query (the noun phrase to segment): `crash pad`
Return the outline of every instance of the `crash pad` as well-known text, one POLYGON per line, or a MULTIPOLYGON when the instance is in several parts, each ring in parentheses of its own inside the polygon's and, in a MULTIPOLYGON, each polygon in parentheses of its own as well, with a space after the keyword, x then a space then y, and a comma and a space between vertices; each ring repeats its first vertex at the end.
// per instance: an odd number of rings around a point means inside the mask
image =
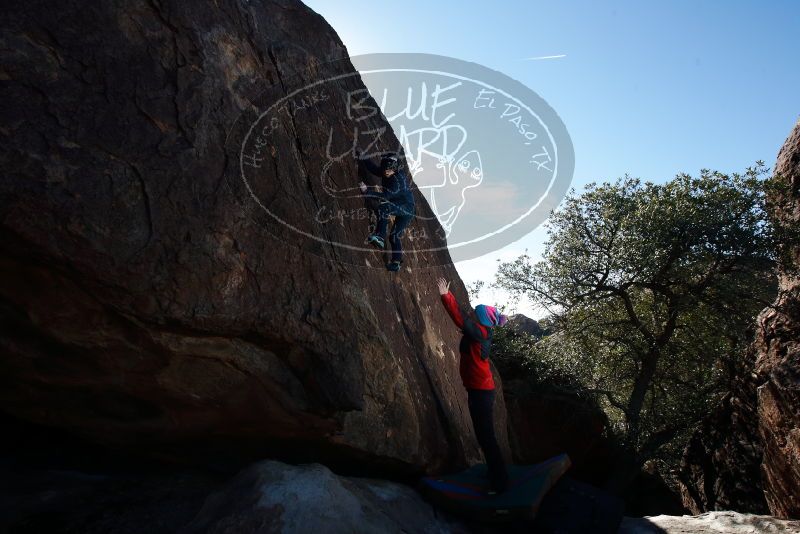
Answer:
POLYGON ((501 494, 491 494, 486 464, 477 464, 459 473, 423 478, 421 482, 421 492, 433 503, 441 508, 456 514, 473 519, 489 521, 499 521, 515 519, 533 519, 542 500, 548 491, 569 468, 571 464, 568 454, 561 454, 536 465, 508 465, 509 488, 501 494))

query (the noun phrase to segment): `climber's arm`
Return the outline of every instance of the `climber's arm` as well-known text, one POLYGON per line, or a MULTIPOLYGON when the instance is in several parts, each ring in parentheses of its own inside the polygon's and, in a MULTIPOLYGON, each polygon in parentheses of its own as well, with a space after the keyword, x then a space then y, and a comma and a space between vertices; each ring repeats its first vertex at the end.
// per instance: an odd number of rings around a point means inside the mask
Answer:
POLYGON ((442 301, 443 304, 447 312, 458 328, 463 328, 464 321, 457 302, 453 294, 449 290, 449 286, 450 282, 446 281, 443 277, 437 278, 437 284, 442 301))
POLYGON ((442 302, 447 312, 457 327, 461 329, 464 325, 464 321, 457 302, 453 294, 448 291, 448 293, 441 296, 442 302))

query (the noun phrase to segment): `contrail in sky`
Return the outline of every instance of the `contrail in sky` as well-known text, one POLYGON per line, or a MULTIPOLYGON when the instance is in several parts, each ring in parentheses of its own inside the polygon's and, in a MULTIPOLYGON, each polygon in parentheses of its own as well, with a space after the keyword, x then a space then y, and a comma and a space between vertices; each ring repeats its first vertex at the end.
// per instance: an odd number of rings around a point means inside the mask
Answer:
POLYGON ((554 59, 566 57, 566 54, 559 54, 561 55, 540 56, 535 57, 523 58, 523 60, 537 60, 554 59))

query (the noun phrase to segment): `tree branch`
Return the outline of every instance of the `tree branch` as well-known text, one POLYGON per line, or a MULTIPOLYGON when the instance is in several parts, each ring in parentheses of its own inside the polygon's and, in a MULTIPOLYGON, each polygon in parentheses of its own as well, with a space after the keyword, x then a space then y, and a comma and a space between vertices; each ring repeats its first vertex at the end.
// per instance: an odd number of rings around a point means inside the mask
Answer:
POLYGON ((605 395, 611 405, 617 408, 627 415, 627 408, 621 401, 617 400, 614 396, 613 392, 607 390, 599 389, 587 389, 585 390, 581 390, 587 393, 600 394, 605 395))

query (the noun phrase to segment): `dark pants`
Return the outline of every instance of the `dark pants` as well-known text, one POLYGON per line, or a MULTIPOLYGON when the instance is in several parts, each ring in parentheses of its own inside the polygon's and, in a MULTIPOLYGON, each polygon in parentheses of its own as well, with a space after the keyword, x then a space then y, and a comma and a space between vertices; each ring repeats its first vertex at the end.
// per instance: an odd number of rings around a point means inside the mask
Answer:
POLYGON ((487 464, 489 480, 496 491, 504 491, 508 485, 508 476, 504 460, 494 432, 493 413, 493 408, 495 396, 495 390, 486 390, 468 389, 468 405, 475 433, 479 444, 484 454, 487 464))
POLYGON ((390 216, 394 214, 395 218, 389 238, 389 242, 392 248, 392 261, 402 261, 402 248, 401 239, 404 231, 411 221, 414 215, 414 206, 399 205, 391 202, 383 202, 379 208, 377 226, 375 234, 385 239, 390 216))
POLYGON ((379 215, 379 208, 381 201, 381 199, 373 193, 368 192, 362 194, 364 200, 364 204, 367 211, 369 230, 371 234, 374 234, 377 227, 377 223, 379 215))

